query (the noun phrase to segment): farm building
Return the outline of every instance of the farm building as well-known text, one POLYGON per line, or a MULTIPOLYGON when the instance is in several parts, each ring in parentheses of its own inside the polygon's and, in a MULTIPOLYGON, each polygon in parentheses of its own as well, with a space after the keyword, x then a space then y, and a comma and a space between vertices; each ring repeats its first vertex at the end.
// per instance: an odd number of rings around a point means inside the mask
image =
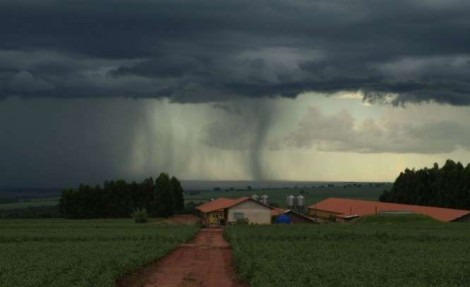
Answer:
POLYGON ((316 223, 317 221, 313 218, 307 216, 296 211, 292 210, 287 210, 280 208, 273 208, 272 210, 272 214, 273 218, 277 218, 282 215, 283 215, 287 216, 292 224, 305 223, 316 223))
POLYGON ((273 208, 272 212, 272 216, 277 219, 278 218, 282 215, 288 217, 289 219, 289 223, 295 224, 302 223, 316 223, 317 221, 313 218, 309 217, 294 210, 288 209, 277 208, 273 208))
POLYGON ((315 223, 316 221, 312 218, 297 212, 292 210, 287 210, 283 213, 285 214, 290 218, 292 223, 294 224, 303 223, 315 223))
POLYGON ((412 213, 425 215, 440 221, 448 222, 463 221, 470 221, 470 210, 463 210, 415 205, 389 203, 383 202, 335 198, 329 198, 312 205, 308 207, 308 214, 313 217, 324 219, 333 219, 339 222, 345 222, 358 217, 384 213, 412 213))
POLYGON ((240 220, 245 220, 251 224, 271 224, 271 210, 272 208, 260 202, 248 197, 243 197, 238 199, 220 198, 213 200, 198 206, 196 209, 202 221, 202 224, 206 226, 217 226, 234 223, 240 220))
POLYGON ((272 217, 276 217, 282 214, 287 210, 282 208, 277 207, 273 207, 271 211, 271 213, 272 217))

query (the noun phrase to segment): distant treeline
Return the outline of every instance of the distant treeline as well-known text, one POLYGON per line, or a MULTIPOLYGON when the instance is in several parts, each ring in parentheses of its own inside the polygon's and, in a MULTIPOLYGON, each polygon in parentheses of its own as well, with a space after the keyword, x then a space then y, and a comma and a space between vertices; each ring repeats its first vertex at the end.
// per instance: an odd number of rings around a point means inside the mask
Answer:
POLYGON ((62 215, 67 218, 118 218, 129 217, 134 210, 145 208, 152 216, 161 217, 168 217, 183 210, 184 206, 183 190, 180 181, 175 177, 171 177, 166 173, 161 173, 159 177, 154 181, 151 177, 146 179, 140 183, 133 182, 129 183, 123 180, 111 181, 106 181, 102 187, 98 185, 94 187, 87 185, 81 184, 78 189, 67 189, 63 191, 60 199, 59 208, 62 215))
POLYGON ((436 162, 432 168, 426 168, 415 171, 407 169, 398 176, 390 191, 385 191, 380 197, 380 201, 389 202, 411 204, 433 206, 461 209, 470 209, 470 163, 465 167, 459 162, 456 163, 448 159, 443 167, 439 168, 436 162))

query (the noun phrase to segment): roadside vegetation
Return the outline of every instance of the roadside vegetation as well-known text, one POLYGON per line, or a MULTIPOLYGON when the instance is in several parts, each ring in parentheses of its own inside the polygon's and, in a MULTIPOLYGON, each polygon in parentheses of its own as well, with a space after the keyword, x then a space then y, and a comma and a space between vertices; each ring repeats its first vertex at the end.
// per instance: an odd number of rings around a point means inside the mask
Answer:
POLYGON ((112 220, 2 220, 0 224, 0 286, 19 286, 26 287, 47 286, 51 287, 76 286, 112 287, 117 279, 141 266, 149 263, 165 255, 182 243, 191 239, 198 232, 198 227, 194 225, 172 225, 166 224, 161 220, 153 220, 146 224, 136 224, 130 219, 116 219, 112 220))
POLYGON ((224 234, 232 246, 235 266, 238 275, 252 287, 277 286, 442 286, 470 286, 470 226, 466 224, 433 222, 419 218, 408 217, 404 220, 394 216, 390 224, 376 224, 378 220, 383 222, 383 217, 366 219, 360 224, 295 225, 269 226, 255 226, 243 225, 226 227, 224 234))

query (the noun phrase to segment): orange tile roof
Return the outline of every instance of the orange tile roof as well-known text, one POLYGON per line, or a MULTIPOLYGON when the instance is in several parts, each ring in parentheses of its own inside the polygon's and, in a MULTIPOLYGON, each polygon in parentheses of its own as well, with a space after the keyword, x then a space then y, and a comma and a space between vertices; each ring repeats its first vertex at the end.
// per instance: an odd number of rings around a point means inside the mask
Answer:
POLYGON ((249 199, 249 197, 244 197, 236 199, 226 198, 218 198, 216 199, 203 204, 196 207, 196 209, 204 213, 206 213, 224 209, 230 207, 234 205, 242 202, 249 199))
POLYGON ((375 214, 379 212, 391 212, 396 211, 407 212, 411 212, 426 215, 438 220, 448 222, 453 221, 463 216, 470 214, 470 210, 463 210, 415 205, 401 204, 390 203, 374 201, 358 200, 338 198, 329 198, 309 206, 309 209, 315 209, 334 213, 345 216, 346 215, 355 215, 362 216, 375 214))

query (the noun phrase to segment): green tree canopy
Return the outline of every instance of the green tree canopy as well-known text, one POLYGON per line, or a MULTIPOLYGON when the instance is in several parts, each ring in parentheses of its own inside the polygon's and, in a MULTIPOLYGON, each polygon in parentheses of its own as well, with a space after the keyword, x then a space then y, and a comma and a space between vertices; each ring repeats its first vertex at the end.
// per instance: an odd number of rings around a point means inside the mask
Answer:
POLYGON ((427 168, 416 170, 407 169, 398 176, 393 185, 390 191, 385 191, 380 197, 380 201, 421 205, 444 207, 462 209, 470 209, 470 163, 465 167, 459 162, 455 162, 448 159, 441 169, 436 162, 431 169, 427 168))
POLYGON ((67 218, 122 218, 129 217, 134 210, 143 209, 150 211, 152 216, 156 216, 167 217, 183 210, 184 205, 183 190, 179 181, 175 176, 170 179, 169 174, 163 173, 154 181, 152 177, 143 180, 141 183, 134 182, 128 183, 123 180, 109 181, 105 181, 102 187, 98 186, 92 187, 88 185, 82 184, 76 189, 65 189, 62 193, 59 204, 59 208, 62 215, 67 218))

